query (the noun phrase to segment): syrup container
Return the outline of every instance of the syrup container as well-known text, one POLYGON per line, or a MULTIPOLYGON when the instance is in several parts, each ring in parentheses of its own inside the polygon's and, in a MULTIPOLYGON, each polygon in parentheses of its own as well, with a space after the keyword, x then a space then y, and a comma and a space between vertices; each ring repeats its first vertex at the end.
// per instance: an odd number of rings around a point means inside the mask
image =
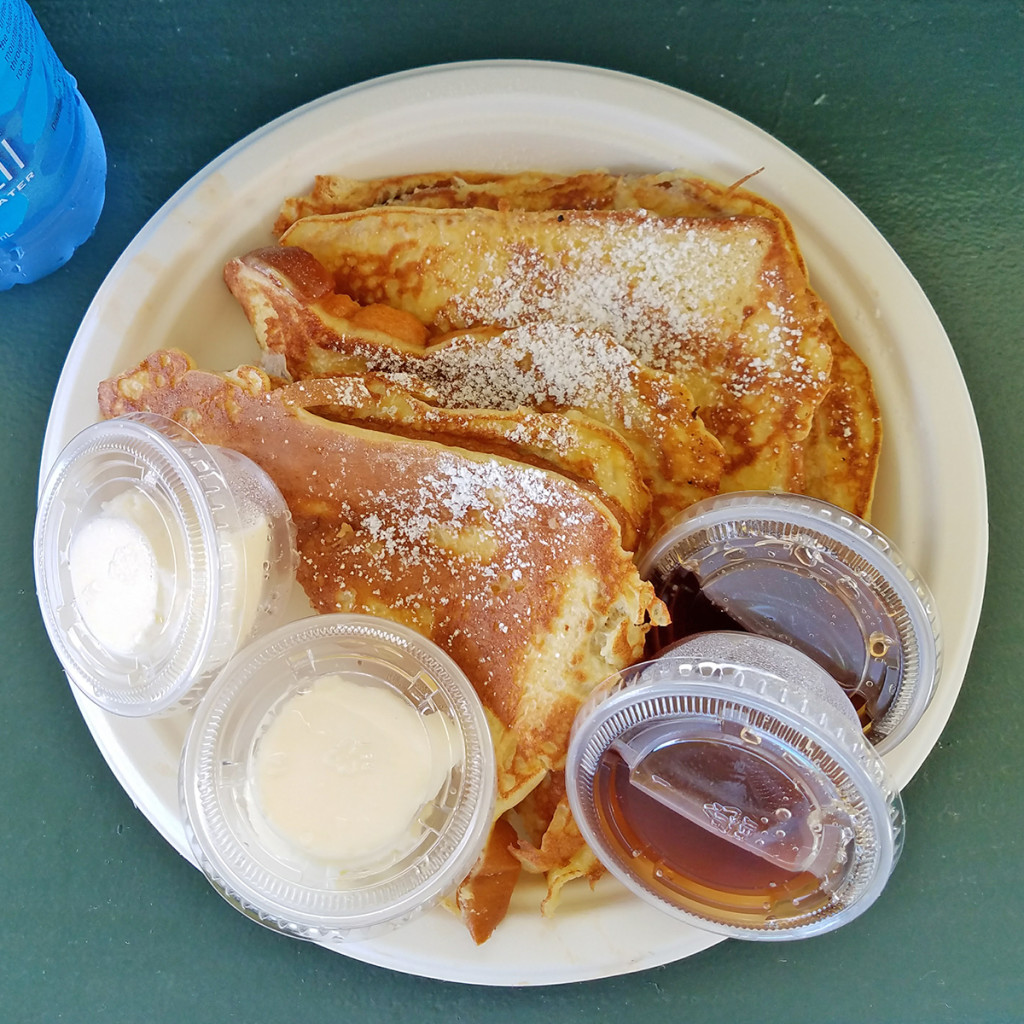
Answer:
POLYGON ((568 800, 581 833, 606 868, 638 896, 669 914, 700 927, 738 938, 772 940, 800 938, 833 930, 864 912, 879 897, 899 856, 903 837, 903 805, 878 753, 865 738, 855 709, 834 679, 812 659, 780 641, 746 632, 709 632, 694 637, 611 678, 580 708, 572 732, 566 765, 568 800))
POLYGON ((654 629, 649 636, 649 654, 695 633, 712 630, 741 630, 781 640, 817 661, 839 684, 858 711, 865 733, 882 754, 892 749, 908 735, 927 707, 935 688, 941 664, 940 630, 934 602, 926 585, 885 535, 863 520, 831 504, 801 495, 763 492, 738 492, 720 495, 692 505, 644 554, 638 567, 670 609, 672 625, 654 629))

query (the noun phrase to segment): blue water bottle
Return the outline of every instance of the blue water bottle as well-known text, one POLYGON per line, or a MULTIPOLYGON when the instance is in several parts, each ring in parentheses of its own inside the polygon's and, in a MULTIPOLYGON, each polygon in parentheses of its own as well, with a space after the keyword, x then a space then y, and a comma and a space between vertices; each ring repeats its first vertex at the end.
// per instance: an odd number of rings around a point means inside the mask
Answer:
POLYGON ((106 158, 102 138, 94 117, 78 91, 75 80, 64 69, 25 0, 0 0, 0 291, 39 279, 62 265, 93 232, 105 198, 106 158))

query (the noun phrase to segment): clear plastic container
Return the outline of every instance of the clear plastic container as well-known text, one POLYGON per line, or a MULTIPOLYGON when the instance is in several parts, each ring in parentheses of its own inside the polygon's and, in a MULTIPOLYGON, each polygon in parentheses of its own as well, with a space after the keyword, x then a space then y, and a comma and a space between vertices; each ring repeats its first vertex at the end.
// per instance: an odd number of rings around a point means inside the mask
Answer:
POLYGON ((864 912, 880 895, 899 856, 903 838, 903 805, 877 751, 864 739, 856 713, 834 680, 815 662, 786 644, 751 633, 711 632, 683 642, 660 657, 631 667, 601 686, 577 715, 568 750, 566 777, 571 810, 587 842, 608 870, 645 901, 698 927, 739 938, 767 940, 797 939, 834 930, 864 912))
POLYGON ((837 680, 857 709, 869 740, 885 753, 907 736, 927 708, 937 684, 941 658, 940 631, 935 604, 926 585, 888 538, 870 524, 828 503, 800 495, 738 491, 693 504, 645 553, 638 567, 670 608, 672 625, 651 631, 649 654, 701 630, 739 629, 785 641, 817 661, 837 680))
POLYGON ((258 465, 235 451, 202 444, 182 426, 164 417, 141 413, 101 422, 81 431, 59 455, 43 486, 36 521, 34 544, 37 593, 49 638, 70 680, 100 707, 120 715, 137 717, 174 711, 195 703, 218 670, 252 637, 272 627, 283 616, 293 584, 297 558, 291 515, 278 489, 258 465))
POLYGON ((25 0, 0 0, 0 224, 0 290, 37 280, 61 266, 92 233, 104 204, 107 154, 95 118, 50 45, 25 0))
POLYGON ((181 797, 189 838, 201 869, 229 902, 252 919, 291 936, 324 942, 366 937, 400 925, 434 905, 463 881, 480 855, 491 829, 496 789, 495 757, 483 708, 468 679, 445 653, 411 629, 368 616, 336 614, 298 620, 253 643, 226 667, 199 704, 187 738, 180 771, 181 797))

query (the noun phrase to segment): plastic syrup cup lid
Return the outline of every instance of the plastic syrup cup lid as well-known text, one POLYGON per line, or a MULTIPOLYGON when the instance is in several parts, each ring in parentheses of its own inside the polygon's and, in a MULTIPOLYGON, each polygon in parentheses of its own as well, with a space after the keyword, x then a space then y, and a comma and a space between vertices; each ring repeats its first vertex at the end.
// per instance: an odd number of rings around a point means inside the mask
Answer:
POLYGON ((668 913, 705 929, 740 938, 768 940, 794 939, 831 931, 864 912, 883 890, 903 846, 902 803, 877 751, 864 739, 856 713, 833 679, 816 663, 783 643, 756 635, 723 632, 699 635, 651 661, 638 664, 607 681, 579 711, 572 731, 566 766, 567 789, 573 816, 598 859, 635 894, 668 913))
POLYGON ((669 607, 674 623, 651 634, 662 646, 702 629, 739 629, 783 640, 816 660, 838 681, 858 709, 868 738, 884 753, 907 736, 926 709, 934 692, 941 663, 940 631, 934 601, 926 585, 883 534, 863 520, 829 503, 799 495, 762 492, 736 492, 707 499, 692 506, 646 551, 638 567, 669 607))
POLYGON ((298 620, 252 643, 227 665, 197 706, 181 760, 180 789, 187 834, 198 863, 215 888, 241 912, 268 927, 296 937, 323 942, 366 937, 408 921, 453 891, 471 871, 490 833, 496 796, 496 763, 485 714, 471 683, 447 654, 411 629, 371 616, 334 614, 298 620), (378 729, 378 710, 392 723, 378 729))
POLYGON ((49 638, 70 680, 100 707, 120 715, 137 717, 176 710, 194 703, 213 676, 247 639, 282 616, 291 589, 297 557, 290 513, 279 491, 260 466, 235 451, 203 445, 186 428, 166 418, 141 412, 94 424, 76 435, 58 457, 43 486, 35 526, 34 551, 37 594, 49 638))

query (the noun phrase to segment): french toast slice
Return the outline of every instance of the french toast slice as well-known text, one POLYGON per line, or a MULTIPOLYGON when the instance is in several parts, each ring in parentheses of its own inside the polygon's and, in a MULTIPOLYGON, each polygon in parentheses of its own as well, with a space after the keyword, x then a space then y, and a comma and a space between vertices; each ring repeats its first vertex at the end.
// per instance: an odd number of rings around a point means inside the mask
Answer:
MULTIPOLYGON (((742 186, 754 175, 737 184, 726 185, 678 171, 655 174, 612 174, 602 171, 586 171, 567 176, 532 171, 504 174, 470 171, 444 171, 405 175, 365 181, 330 175, 318 176, 309 195, 286 198, 274 228, 278 236, 301 216, 350 212, 375 206, 413 206, 437 209, 475 207, 534 210, 573 209, 642 209, 664 217, 761 217, 777 222, 794 262, 807 272, 791 221, 778 206, 742 186)), ((870 515, 882 439, 881 417, 868 368, 841 336, 827 309, 823 309, 821 330, 834 355, 828 392, 816 410, 808 437, 791 452, 793 483, 805 493, 828 500, 866 518, 870 515)))
POLYGON ((174 418, 204 442, 237 450, 261 466, 280 488, 295 521, 300 558, 297 578, 316 611, 370 613, 407 624, 445 649, 468 675, 489 715, 499 762, 498 815, 520 801, 524 794, 564 762, 571 725, 578 706, 599 682, 640 657, 651 621, 667 622, 666 612, 622 545, 618 523, 601 500, 560 474, 514 461, 330 421, 307 410, 301 390, 276 386, 263 370, 245 366, 227 375, 199 371, 184 352, 161 349, 130 370, 99 384, 99 409, 104 418, 143 410, 174 418))
POLYGON ((640 538, 646 534, 651 501, 632 452, 618 433, 579 413, 540 413, 521 408, 508 411, 476 408, 452 408, 438 404, 436 391, 422 380, 406 374, 365 373, 357 376, 312 377, 284 386, 282 396, 285 401, 299 400, 304 407, 326 419, 384 431, 405 437, 429 440, 448 446, 500 456, 558 472, 597 494, 619 521, 625 548, 634 551, 640 538))
MULTIPOLYGON (((329 275, 312 255, 294 246, 260 249, 228 261, 223 277, 248 317, 269 362, 298 379, 364 373, 411 375, 429 384, 438 404, 453 409, 490 409, 522 415, 522 410, 556 411, 574 420, 586 419, 613 431, 627 443, 650 496, 648 528, 639 534, 639 546, 692 503, 717 492, 724 465, 724 450, 702 421, 689 391, 678 376, 645 366, 603 332, 541 321, 510 329, 482 328, 420 339, 411 328, 394 323, 390 333, 354 318, 375 308, 341 306, 329 275)), ((605 480, 613 470, 607 466, 601 476, 605 480)))
POLYGON ((545 874, 547 890, 541 904, 541 911, 546 916, 552 916, 557 908, 564 886, 575 879, 586 879, 592 886, 604 873, 605 869, 584 839, 572 815, 567 796, 564 770, 553 770, 517 806, 515 812, 524 832, 511 852, 528 872, 545 874))
MULTIPOLYGON (((824 302, 809 288, 812 302, 817 303, 822 316, 820 330, 833 355, 828 391, 815 413, 809 434, 802 444, 802 492, 831 502, 865 518, 870 517, 882 441, 882 420, 870 372, 860 356, 845 342, 824 302)), ((690 216, 697 215, 727 217, 756 216, 772 218, 779 226, 792 258, 807 271, 791 222, 778 206, 743 188, 666 174, 622 179, 617 202, 636 205, 664 216, 690 216)))
POLYGON ((284 199, 272 231, 279 238, 295 221, 307 216, 358 211, 376 206, 409 206, 434 209, 486 208, 496 210, 612 210, 641 209, 666 217, 754 216, 775 218, 792 234, 791 225, 778 206, 741 186, 760 172, 748 176, 743 182, 727 185, 676 170, 652 174, 614 174, 600 170, 585 170, 568 176, 536 171, 503 173, 472 171, 423 172, 376 179, 354 179, 339 175, 318 175, 309 194, 284 199))
POLYGON ((534 211, 485 209, 439 210, 399 206, 304 217, 285 230, 280 242, 310 251, 334 278, 335 289, 363 305, 381 303, 410 313, 435 333, 484 326, 512 327, 547 322, 607 332, 645 365, 679 374, 693 397, 703 421, 723 445, 726 456, 721 489, 764 488, 798 490, 802 479, 796 446, 808 436, 815 411, 828 390, 832 354, 820 330, 822 315, 776 221, 767 218, 663 218, 638 210, 534 211))

